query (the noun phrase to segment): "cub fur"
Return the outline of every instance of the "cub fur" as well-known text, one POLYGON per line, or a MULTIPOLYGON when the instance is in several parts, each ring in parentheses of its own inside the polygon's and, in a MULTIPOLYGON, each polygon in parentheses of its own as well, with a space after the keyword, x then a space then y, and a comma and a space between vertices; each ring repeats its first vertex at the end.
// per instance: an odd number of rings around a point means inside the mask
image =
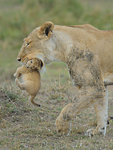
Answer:
POLYGON ((29 61, 28 58, 25 59, 28 60, 26 63, 25 65, 18 68, 17 69, 16 73, 13 75, 16 77, 15 81, 18 87, 22 90, 26 90, 26 92, 30 95, 29 99, 33 105, 35 105, 39 107, 40 107, 40 105, 34 102, 34 99, 39 90, 41 85, 40 78, 40 72, 39 72, 41 69, 43 65, 41 60, 40 60, 36 58, 30 59, 29 61))

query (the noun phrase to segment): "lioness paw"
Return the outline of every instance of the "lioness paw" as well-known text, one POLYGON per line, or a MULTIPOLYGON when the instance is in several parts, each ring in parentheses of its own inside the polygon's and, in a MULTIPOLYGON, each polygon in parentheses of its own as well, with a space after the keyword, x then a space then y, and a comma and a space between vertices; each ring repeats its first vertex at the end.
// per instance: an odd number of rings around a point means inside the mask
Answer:
POLYGON ((85 134, 85 136, 87 136, 92 137, 94 134, 94 129, 88 129, 85 134))
POLYGON ((105 136, 106 132, 106 127, 101 127, 103 128, 97 127, 95 128, 97 129, 88 129, 85 134, 87 136, 91 137, 97 134, 101 134, 105 136))

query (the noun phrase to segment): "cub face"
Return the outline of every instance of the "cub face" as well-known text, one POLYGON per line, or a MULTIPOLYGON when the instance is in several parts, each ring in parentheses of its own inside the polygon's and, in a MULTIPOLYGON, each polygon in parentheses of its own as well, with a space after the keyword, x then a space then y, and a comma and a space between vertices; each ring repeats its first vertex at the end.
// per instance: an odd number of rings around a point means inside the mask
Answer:
POLYGON ((25 65, 26 67, 31 69, 34 70, 40 71, 43 66, 43 62, 39 59, 38 58, 34 58, 29 60, 28 60, 25 65))

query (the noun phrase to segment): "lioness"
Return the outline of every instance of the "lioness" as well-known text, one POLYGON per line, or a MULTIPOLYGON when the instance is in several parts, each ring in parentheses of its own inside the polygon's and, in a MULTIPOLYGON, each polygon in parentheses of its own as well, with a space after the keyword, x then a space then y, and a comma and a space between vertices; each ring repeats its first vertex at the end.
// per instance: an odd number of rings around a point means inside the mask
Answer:
POLYGON ((105 90, 103 82, 106 81, 113 81, 113 75, 112 77, 113 71, 113 31, 103 31, 96 28, 88 24, 84 25, 66 26, 55 25, 51 22, 47 22, 42 25, 31 32, 25 40, 18 55, 17 60, 23 62, 25 56, 29 54, 37 51, 36 55, 37 59, 41 53, 42 58, 45 63, 49 63, 53 61, 62 61, 68 65, 70 74, 73 81, 78 88, 78 91, 76 95, 80 99, 78 104, 75 103, 67 105, 65 111, 66 116, 71 119, 66 119, 66 117, 60 117, 64 115, 63 114, 58 117, 56 123, 57 129, 62 132, 68 130, 69 126, 64 130, 65 126, 65 122, 69 121, 75 116, 83 110, 92 105, 94 106, 96 112, 97 118, 97 125, 96 129, 88 130, 88 135, 94 134, 101 133, 105 135, 106 133, 106 125, 108 113, 108 98, 107 93, 105 90), (88 55, 92 55, 92 57, 88 58, 86 53, 90 53, 88 55), (76 65, 78 61, 80 65, 76 65), (85 67, 87 71, 83 69, 85 67), (88 81, 88 76, 90 77, 88 81), (93 81, 96 79, 96 82, 93 81), (92 64, 90 67, 90 63, 92 64))
POLYGON ((14 75, 16 77, 15 81, 18 87, 22 90, 26 90, 30 96, 29 100, 30 100, 32 104, 37 106, 40 107, 40 105, 34 102, 34 99, 40 88, 41 83, 40 80, 40 74, 39 70, 40 71, 42 67, 42 63, 41 60, 40 60, 36 58, 28 59, 27 57, 27 61, 25 65, 24 63, 24 66, 19 67, 14 75), (21 78, 20 80, 17 78, 21 78))

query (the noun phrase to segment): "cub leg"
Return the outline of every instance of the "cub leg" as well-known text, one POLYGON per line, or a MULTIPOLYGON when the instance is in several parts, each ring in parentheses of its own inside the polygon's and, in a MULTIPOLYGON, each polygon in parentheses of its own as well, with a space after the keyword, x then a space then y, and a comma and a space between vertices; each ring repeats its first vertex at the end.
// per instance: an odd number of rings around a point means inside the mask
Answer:
POLYGON ((20 72, 16 72, 15 74, 14 72, 14 77, 18 78, 22 75, 21 74, 20 72))
POLYGON ((23 66, 22 66, 18 68, 17 69, 15 73, 14 72, 14 77, 19 78, 23 72, 24 73, 26 70, 27 69, 23 66))
POLYGON ((25 84, 24 83, 20 83, 20 82, 16 77, 15 81, 17 85, 21 90, 25 90, 25 84))

